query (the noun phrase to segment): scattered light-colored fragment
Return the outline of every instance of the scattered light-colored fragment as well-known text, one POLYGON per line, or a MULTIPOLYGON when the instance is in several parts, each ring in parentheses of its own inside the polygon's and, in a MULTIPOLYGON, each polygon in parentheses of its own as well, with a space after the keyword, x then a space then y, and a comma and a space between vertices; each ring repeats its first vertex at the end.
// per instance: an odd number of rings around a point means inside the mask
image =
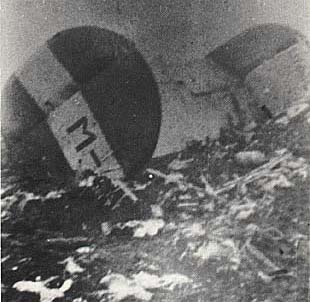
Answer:
POLYGON ((7 211, 3 210, 1 210, 1 218, 4 219, 8 217, 9 215, 9 213, 7 211))
POLYGON ((306 116, 307 121, 310 126, 310 111, 306 116))
POLYGON ((240 257, 240 252, 235 242, 231 239, 227 239, 223 241, 220 243, 224 246, 226 254, 227 260, 228 260, 230 269, 235 270, 236 270, 239 268, 241 261, 240 257))
POLYGON ((260 270, 257 274, 259 278, 260 277, 264 282, 265 283, 267 284, 270 283, 273 279, 274 278, 270 276, 261 271, 260 270))
POLYGON ((185 195, 181 195, 177 198, 180 200, 187 200, 192 199, 192 196, 189 194, 183 194, 185 195))
POLYGON ((119 188, 123 191, 124 195, 122 196, 130 198, 133 202, 137 202, 138 200, 138 198, 128 186, 127 183, 118 179, 111 179, 113 185, 119 188))
POLYGON ((259 265, 264 265, 267 269, 275 271, 280 270, 280 268, 268 258, 259 250, 253 245, 250 243, 250 239, 245 243, 244 247, 246 252, 249 257, 253 259, 253 258, 261 264, 259 265))
POLYGON ((18 263, 22 263, 30 261, 32 258, 30 257, 25 257, 21 259, 18 261, 18 263))
POLYGON ((266 163, 254 169, 249 173, 244 176, 240 177, 237 177, 236 179, 229 181, 224 184, 220 188, 216 190, 217 195, 223 194, 229 191, 234 188, 238 185, 246 185, 258 180, 270 178, 271 170, 278 166, 280 164, 284 163, 288 159, 292 157, 292 154, 284 154, 283 156, 279 156, 274 158, 272 158, 266 163))
POLYGON ((255 121, 253 121, 251 122, 245 126, 243 130, 247 132, 249 132, 253 130, 257 127, 257 125, 255 121))
POLYGON ((300 103, 302 104, 299 104, 292 106, 287 110, 287 114, 289 119, 294 118, 306 110, 309 109, 309 104, 305 103, 300 103))
POLYGON ((103 235, 107 236, 111 234, 113 228, 111 223, 109 222, 105 222, 101 223, 101 230, 103 234, 103 235))
POLYGON ((306 160, 302 157, 297 158, 296 160, 292 160, 287 162, 287 167, 291 169, 296 170, 294 169, 304 168, 306 164, 306 160))
POLYGON ((190 283, 194 282, 191 279, 184 275, 178 274, 179 273, 169 274, 164 274, 164 275, 160 277, 156 275, 141 271, 141 272, 132 276, 136 283, 147 289, 163 288, 168 290, 173 291, 176 286, 180 286, 184 284, 190 283))
POLYGON ((170 169, 178 171, 179 170, 187 168, 189 165, 189 163, 193 162, 193 159, 183 160, 181 160, 177 158, 178 159, 174 159, 168 166, 170 169))
POLYGON ((63 284, 59 290, 62 290, 60 291, 64 292, 68 291, 71 287, 73 283, 73 280, 72 279, 69 279, 65 280, 63 284))
POLYGON ((152 293, 146 290, 140 285, 135 282, 135 281, 128 279, 124 276, 120 274, 109 274, 101 279, 100 283, 105 285, 109 288, 104 292, 110 297, 113 302, 118 302, 123 300, 128 297, 133 297, 139 300, 146 301, 150 301, 153 295, 152 293))
POLYGON ((205 191, 209 196, 213 197, 217 197, 217 195, 214 189, 209 183, 204 175, 201 175, 200 180, 202 181, 205 186, 205 191))
POLYGON ((196 192, 198 197, 201 198, 205 197, 205 194, 203 192, 197 191, 199 192, 196 192))
POLYGON ((96 177, 92 175, 93 176, 90 176, 86 178, 79 182, 79 187, 92 187, 96 178, 96 177))
POLYGON ((42 199, 42 196, 38 195, 34 195, 33 193, 23 192, 24 198, 24 200, 37 200, 42 199))
POLYGON ((177 208, 189 208, 198 207, 199 205, 199 203, 197 202, 188 202, 186 203, 179 203, 177 204, 177 208))
POLYGON ((215 208, 215 204, 214 201, 206 201, 208 202, 204 202, 201 206, 201 207, 204 211, 213 212, 214 212, 215 208))
POLYGON ((35 281, 37 282, 29 281, 19 281, 14 284, 12 287, 21 292, 31 292, 40 295, 40 302, 51 302, 58 298, 62 298, 64 297, 64 293, 70 289, 73 283, 73 279, 67 279, 60 288, 53 288, 51 289, 46 287, 46 281, 35 281))
POLYGON ((152 289, 159 288, 160 286, 160 277, 154 274, 150 274, 146 272, 142 271, 137 274, 134 274, 132 277, 135 282, 141 286, 146 289, 152 289))
POLYGON ((76 298, 71 301, 73 302, 87 302, 87 300, 86 300, 81 297, 77 298, 76 298))
POLYGON ((272 227, 265 228, 261 230, 261 233, 265 234, 269 237, 276 241, 276 240, 280 240, 284 238, 285 237, 283 233, 284 232, 282 232, 277 228, 270 226, 272 227))
POLYGON ((202 223, 195 222, 188 226, 183 229, 182 232, 186 238, 193 238, 203 236, 206 234, 206 230, 202 223))
POLYGON ((166 224, 165 229, 165 231, 173 231, 177 229, 178 228, 176 224, 173 222, 169 222, 171 223, 166 224))
POLYGON ((235 216, 234 218, 239 221, 243 220, 247 220, 250 217, 255 213, 256 203, 252 202, 248 202, 248 203, 240 205, 231 205, 229 213, 234 216, 235 216))
POLYGON ((141 221, 139 226, 138 227, 134 232, 134 233, 133 237, 142 238, 146 236, 153 236, 157 235, 160 230, 164 227, 165 223, 162 219, 152 219, 145 221, 141 221))
POLYGON ((62 197, 62 195, 66 192, 63 190, 59 190, 57 191, 51 191, 43 198, 46 199, 58 199, 62 197))
POLYGON ((157 235, 160 230, 165 226, 165 223, 163 219, 150 219, 145 221, 139 220, 135 220, 129 221, 123 224, 120 223, 116 225, 118 228, 123 229, 127 227, 132 228, 134 228, 134 232, 133 237, 140 238, 142 238, 146 236, 153 236, 157 235))
POLYGON ((12 205, 18 201, 18 199, 17 195, 11 195, 13 196, 4 197, 6 198, 1 198, 0 203, 1 201, 1 217, 5 217, 7 213, 8 212, 6 211, 10 209, 12 205))
POLYGON ((10 257, 10 255, 8 255, 2 258, 1 259, 1 263, 3 263, 9 259, 10 257))
POLYGON ((150 169, 147 169, 148 172, 154 174, 154 175, 164 179, 165 180, 165 184, 174 183, 180 185, 181 180, 183 180, 184 176, 180 173, 175 173, 165 174, 157 170, 148 168, 150 169))
POLYGON ((246 220, 250 217, 253 216, 254 212, 255 213, 254 209, 247 209, 249 210, 244 210, 239 212, 236 216, 235 219, 240 221, 242 220, 246 220))
POLYGON ((208 244, 204 244, 200 247, 198 248, 197 252, 193 254, 193 256, 201 259, 207 261, 211 259, 217 259, 221 257, 222 249, 221 245, 214 241, 210 241, 212 242, 208 242, 208 244))
POLYGON ((133 185, 134 189, 134 191, 141 191, 145 190, 148 186, 149 185, 148 183, 142 184, 138 183, 134 183, 133 185))
POLYGON ((163 211, 161 206, 159 205, 151 205, 151 208, 152 216, 156 218, 160 218, 163 217, 163 211))
POLYGON ((186 221, 194 217, 190 214, 185 212, 181 212, 179 215, 179 218, 184 221, 186 221))
POLYGON ((159 266, 152 264, 150 264, 146 266, 147 269, 153 271, 159 271, 160 270, 159 266))
POLYGON ((287 115, 286 115, 279 117, 275 122, 276 124, 280 124, 285 126, 289 124, 289 119, 287 115))
POLYGON ((259 226, 253 223, 251 223, 247 225, 245 229, 246 231, 247 237, 251 237, 255 235, 260 229, 259 226))
POLYGON ((5 194, 14 188, 14 186, 12 185, 4 186, 2 185, 0 189, 0 195, 3 196, 1 195, 5 194))
POLYGON ((146 301, 150 301, 154 295, 148 290, 153 289, 163 289, 172 291, 178 286, 182 286, 182 285, 194 282, 189 278, 187 276, 176 273, 174 274, 164 274, 163 276, 159 276, 142 271, 137 274, 133 274, 131 278, 127 278, 120 274, 110 274, 102 278, 100 282, 101 284, 105 284, 108 288, 105 292, 111 298, 113 302, 118 302, 130 297, 133 297, 139 300, 146 301))
POLYGON ((58 263, 63 264, 65 264, 65 271, 72 275, 84 272, 86 270, 82 268, 74 261, 74 258, 70 256, 70 257, 67 258, 60 262, 58 263))
POLYGON ((234 241, 230 239, 226 239, 222 241, 209 241, 207 244, 205 243, 201 246, 198 249, 193 255, 194 257, 198 258, 204 262, 209 262, 207 261, 214 260, 225 259, 226 263, 226 266, 233 270, 238 270, 240 263, 240 255, 239 250, 236 245, 234 241))
POLYGON ((86 254, 91 252, 95 249, 89 246, 83 246, 85 247, 81 247, 77 249, 76 248, 76 252, 80 254, 86 254))
POLYGON ((266 94, 270 93, 270 88, 269 87, 265 87, 263 91, 263 94, 266 94))
POLYGON ((288 152, 287 148, 281 148, 283 149, 279 149, 275 151, 276 154, 280 156, 282 156, 287 153, 288 153, 288 152))
POLYGON ((177 183, 184 178, 183 174, 179 173, 173 173, 166 175, 165 184, 173 183, 177 183))
POLYGON ((272 192, 276 187, 281 188, 289 188, 293 186, 293 184, 289 181, 285 175, 281 174, 276 178, 274 178, 270 180, 266 180, 263 185, 262 187, 265 191, 270 192, 272 192))
POLYGON ((266 158, 265 154, 259 151, 244 151, 242 152, 238 152, 235 156, 236 161, 240 164, 243 165, 259 165, 265 163, 267 159, 266 158))

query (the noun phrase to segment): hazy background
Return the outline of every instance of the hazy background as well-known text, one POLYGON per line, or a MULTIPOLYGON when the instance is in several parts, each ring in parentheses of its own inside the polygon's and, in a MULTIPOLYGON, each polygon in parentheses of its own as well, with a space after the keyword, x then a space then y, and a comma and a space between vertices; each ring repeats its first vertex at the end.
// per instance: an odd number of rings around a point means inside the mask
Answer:
POLYGON ((1 0, 1 86, 12 72, 40 45, 57 32, 75 26, 89 24, 105 27, 121 33, 135 41, 137 46, 154 69, 165 69, 168 63, 172 64, 202 56, 240 32, 255 24, 270 22, 275 22, 289 25, 293 28, 298 29, 310 38, 310 0, 210 0, 206 1, 194 0, 70 0, 1 0))

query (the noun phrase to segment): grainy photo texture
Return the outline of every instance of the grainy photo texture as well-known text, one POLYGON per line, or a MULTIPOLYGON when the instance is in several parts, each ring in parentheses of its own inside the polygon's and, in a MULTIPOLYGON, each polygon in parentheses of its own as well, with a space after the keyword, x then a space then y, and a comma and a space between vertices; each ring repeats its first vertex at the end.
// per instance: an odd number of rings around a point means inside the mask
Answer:
POLYGON ((122 302, 137 301, 198 302, 285 302, 309 301, 310 223, 310 2, 305 0, 83 0, 1 0, 1 11, 1 297, 4 302, 122 302))

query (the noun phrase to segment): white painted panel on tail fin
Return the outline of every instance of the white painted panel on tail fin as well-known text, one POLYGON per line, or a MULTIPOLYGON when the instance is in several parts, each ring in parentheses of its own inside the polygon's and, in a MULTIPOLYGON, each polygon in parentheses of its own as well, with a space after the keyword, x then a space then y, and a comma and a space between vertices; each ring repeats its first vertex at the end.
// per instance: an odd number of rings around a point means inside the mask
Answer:
POLYGON ((94 118, 92 112, 83 98, 80 92, 78 92, 49 115, 48 123, 73 170, 82 171, 88 169, 95 170, 110 177, 122 177, 122 170, 113 155, 113 152, 103 134, 98 123, 94 118))
POLYGON ((65 100, 61 94, 66 88, 74 83, 73 79, 66 69, 60 64, 46 45, 37 51, 16 74, 18 78, 26 89, 36 102, 39 107, 47 114, 52 111, 58 106, 62 104, 65 100))

